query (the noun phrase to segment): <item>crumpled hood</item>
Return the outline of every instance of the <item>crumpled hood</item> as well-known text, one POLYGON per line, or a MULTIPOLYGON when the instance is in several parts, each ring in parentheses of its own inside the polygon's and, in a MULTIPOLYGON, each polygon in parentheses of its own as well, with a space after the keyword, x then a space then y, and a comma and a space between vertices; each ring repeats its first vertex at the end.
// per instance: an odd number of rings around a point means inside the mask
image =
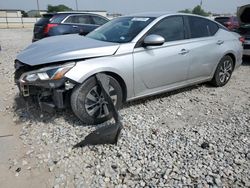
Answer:
POLYGON ((238 8, 237 15, 240 25, 250 24, 250 4, 246 4, 248 5, 245 5, 241 7, 238 8))
POLYGON ((64 35, 52 37, 49 37, 33 43, 20 53, 18 54, 17 59, 23 63, 33 66, 38 65, 51 63, 56 62, 80 59, 96 57, 112 55, 116 52, 120 44, 101 41, 96 40, 75 34, 71 35, 64 35))

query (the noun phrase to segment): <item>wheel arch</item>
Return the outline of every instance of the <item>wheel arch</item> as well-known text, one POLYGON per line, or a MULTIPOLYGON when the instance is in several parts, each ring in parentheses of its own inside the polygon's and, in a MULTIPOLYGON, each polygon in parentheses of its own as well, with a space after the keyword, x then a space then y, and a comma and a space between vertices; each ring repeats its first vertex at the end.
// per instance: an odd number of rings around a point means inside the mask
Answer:
POLYGON ((127 87, 125 82, 123 78, 119 75, 113 72, 105 71, 106 72, 102 72, 112 77, 117 80, 120 85, 122 89, 123 95, 122 94, 123 102, 125 102, 127 98, 127 87))
POLYGON ((233 62, 233 71, 235 68, 236 60, 236 56, 231 52, 227 53, 222 57, 227 56, 228 56, 232 58, 233 62))
POLYGON ((101 70, 97 71, 99 70, 97 70, 93 72, 86 77, 84 77, 86 78, 77 83, 81 84, 85 82, 87 80, 92 77, 94 77, 95 74, 100 73, 104 73, 112 77, 117 80, 118 83, 120 84, 122 91, 123 96, 122 97, 124 103, 127 99, 127 87, 126 83, 122 77, 123 76, 121 76, 117 73, 113 71, 101 70))

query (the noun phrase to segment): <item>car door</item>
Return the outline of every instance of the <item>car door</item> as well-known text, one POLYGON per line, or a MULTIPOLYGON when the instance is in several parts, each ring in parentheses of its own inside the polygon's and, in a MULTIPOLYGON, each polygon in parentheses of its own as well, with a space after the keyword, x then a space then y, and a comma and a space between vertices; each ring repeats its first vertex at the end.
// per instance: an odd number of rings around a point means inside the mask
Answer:
POLYGON ((134 61, 134 90, 136 96, 146 95, 149 93, 157 92, 168 88, 173 87, 183 82, 187 79, 187 75, 188 69, 190 62, 189 50, 187 47, 185 40, 185 32, 184 21, 182 16, 170 16, 172 17, 167 17, 158 22, 155 26, 152 27, 146 35, 155 34, 160 35, 165 38, 165 43, 161 46, 153 46, 143 47, 143 45, 140 45, 134 49, 133 55, 134 61))
POLYGON ((187 16, 187 24, 188 22, 190 36, 188 41, 190 45, 189 47, 190 51, 190 58, 191 58, 189 71, 188 75, 188 79, 194 81, 204 80, 209 78, 215 69, 222 56, 222 50, 224 43, 223 39, 216 36, 216 32, 217 32, 219 28, 217 24, 207 19, 199 17, 193 16, 187 16))

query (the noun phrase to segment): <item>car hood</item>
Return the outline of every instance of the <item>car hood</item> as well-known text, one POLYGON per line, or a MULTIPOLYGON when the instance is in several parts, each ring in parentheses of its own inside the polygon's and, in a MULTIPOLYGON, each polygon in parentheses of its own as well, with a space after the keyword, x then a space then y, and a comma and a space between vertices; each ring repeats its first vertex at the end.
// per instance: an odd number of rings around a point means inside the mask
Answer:
POLYGON ((116 52, 120 44, 107 42, 96 40, 75 34, 72 35, 65 35, 45 38, 32 44, 25 49, 20 53, 18 54, 17 59, 23 63, 33 66, 38 65, 46 64, 56 62, 75 60, 80 59, 89 58, 112 55, 116 52))
POLYGON ((246 4, 248 5, 245 5, 241 7, 238 8, 237 15, 240 25, 247 25, 245 24, 249 25, 248 24, 250 25, 250 4, 246 4))

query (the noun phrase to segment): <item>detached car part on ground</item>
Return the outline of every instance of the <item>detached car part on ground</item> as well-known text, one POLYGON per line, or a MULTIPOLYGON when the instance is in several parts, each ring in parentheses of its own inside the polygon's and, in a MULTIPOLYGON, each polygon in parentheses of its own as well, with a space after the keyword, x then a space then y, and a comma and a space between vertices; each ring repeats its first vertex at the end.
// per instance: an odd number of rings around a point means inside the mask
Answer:
POLYGON ((15 64, 15 79, 23 96, 37 98, 42 108, 65 108, 67 104, 71 106, 74 113, 86 124, 98 124, 110 119, 111 115, 101 89, 96 82, 95 75, 100 72, 109 76, 109 94, 118 110, 124 102, 176 89, 195 84, 210 81, 216 86, 224 86, 229 80, 234 70, 241 65, 243 49, 239 34, 229 32, 226 28, 215 22, 202 17, 180 13, 174 14, 152 13, 148 14, 140 14, 122 17, 112 20, 86 36, 74 35, 57 36, 39 41, 31 45, 18 55, 15 64))
POLYGON ((243 54, 249 56, 250 56, 250 4, 243 6, 238 8, 237 15, 239 22, 240 26, 238 30, 238 33, 244 37, 244 50, 243 54))

